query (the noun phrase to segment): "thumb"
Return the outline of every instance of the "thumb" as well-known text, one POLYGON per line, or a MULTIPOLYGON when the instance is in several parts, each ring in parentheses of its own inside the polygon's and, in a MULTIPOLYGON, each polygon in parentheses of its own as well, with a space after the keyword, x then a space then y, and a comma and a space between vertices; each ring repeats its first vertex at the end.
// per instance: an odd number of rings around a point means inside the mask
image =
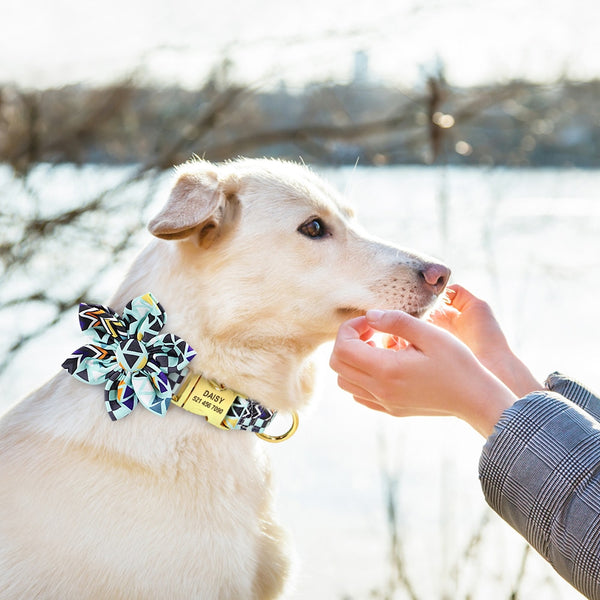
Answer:
POLYGON ((380 332, 387 333, 401 337, 418 348, 421 348, 431 340, 437 328, 405 312, 397 310, 381 311, 383 310, 369 310, 366 314, 367 321, 370 326, 380 332))

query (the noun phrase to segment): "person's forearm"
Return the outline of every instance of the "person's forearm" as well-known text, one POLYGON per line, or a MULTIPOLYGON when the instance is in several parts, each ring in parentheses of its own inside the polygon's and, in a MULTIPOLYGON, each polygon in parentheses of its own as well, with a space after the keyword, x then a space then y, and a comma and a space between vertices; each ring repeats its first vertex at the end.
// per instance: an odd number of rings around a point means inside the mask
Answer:
POLYGON ((484 366, 500 379, 516 396, 520 398, 534 391, 540 390, 544 390, 544 385, 537 380, 525 364, 511 351, 509 351, 500 359, 497 358, 493 360, 482 357, 481 361, 484 366))

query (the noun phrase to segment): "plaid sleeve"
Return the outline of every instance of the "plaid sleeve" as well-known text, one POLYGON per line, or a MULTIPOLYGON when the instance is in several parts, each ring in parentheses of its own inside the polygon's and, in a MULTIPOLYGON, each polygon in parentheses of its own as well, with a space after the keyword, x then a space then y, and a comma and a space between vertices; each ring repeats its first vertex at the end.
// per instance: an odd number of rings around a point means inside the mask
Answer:
POLYGON ((489 505, 527 540, 556 570, 559 574, 590 599, 600 600, 600 424, 581 407, 555 392, 541 391, 525 396, 504 412, 494 431, 486 443, 480 460, 479 471, 483 491, 489 505))
POLYGON ((600 422, 600 398, 590 390, 574 379, 569 378, 558 372, 554 372, 548 376, 545 383, 546 387, 550 390, 560 394, 573 402, 582 408, 600 422))

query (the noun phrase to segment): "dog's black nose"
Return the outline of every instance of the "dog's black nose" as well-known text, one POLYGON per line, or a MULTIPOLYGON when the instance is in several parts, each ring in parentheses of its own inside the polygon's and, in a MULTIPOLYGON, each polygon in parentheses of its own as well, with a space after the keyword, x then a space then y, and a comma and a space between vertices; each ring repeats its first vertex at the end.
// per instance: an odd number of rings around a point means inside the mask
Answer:
POLYGON ((451 272, 449 268, 442 264, 434 263, 428 263, 423 266, 419 272, 420 277, 423 279, 423 283, 437 295, 441 294, 445 288, 450 276, 451 272))

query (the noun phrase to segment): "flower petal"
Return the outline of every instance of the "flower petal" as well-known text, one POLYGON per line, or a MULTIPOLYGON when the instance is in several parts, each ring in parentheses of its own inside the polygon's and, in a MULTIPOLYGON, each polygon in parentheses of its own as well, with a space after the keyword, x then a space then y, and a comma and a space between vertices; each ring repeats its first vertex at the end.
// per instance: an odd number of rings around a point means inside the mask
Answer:
POLYGON ((116 360, 113 354, 106 349, 96 345, 90 344, 81 347, 76 350, 62 363, 62 367, 78 380, 92 385, 105 382, 116 365, 116 360))
POLYGON ((127 325, 128 329, 128 336, 137 338, 139 341, 147 342, 154 337, 160 332, 166 321, 166 314, 162 306, 154 297, 150 292, 146 294, 132 299, 126 306, 123 312, 123 319, 127 325))
POLYGON ((143 371, 139 371, 132 374, 132 384, 137 398, 147 409, 159 415, 164 416, 171 401, 172 393, 167 377, 160 371, 150 374, 143 371))
POLYGON ((184 340, 173 334, 169 333, 163 335, 157 336, 147 344, 149 356, 149 361, 158 366, 163 372, 168 374, 183 371, 189 364, 196 355, 195 351, 184 340))
POLYGON ((138 402, 133 389, 124 379, 116 381, 108 381, 105 390, 105 404, 107 412, 112 420, 117 420, 129 415, 133 410, 138 402))
POLYGON ((124 323, 112 309, 103 305, 81 303, 79 307, 79 319, 81 330, 98 342, 105 344, 110 344, 127 336, 127 330, 124 323))

